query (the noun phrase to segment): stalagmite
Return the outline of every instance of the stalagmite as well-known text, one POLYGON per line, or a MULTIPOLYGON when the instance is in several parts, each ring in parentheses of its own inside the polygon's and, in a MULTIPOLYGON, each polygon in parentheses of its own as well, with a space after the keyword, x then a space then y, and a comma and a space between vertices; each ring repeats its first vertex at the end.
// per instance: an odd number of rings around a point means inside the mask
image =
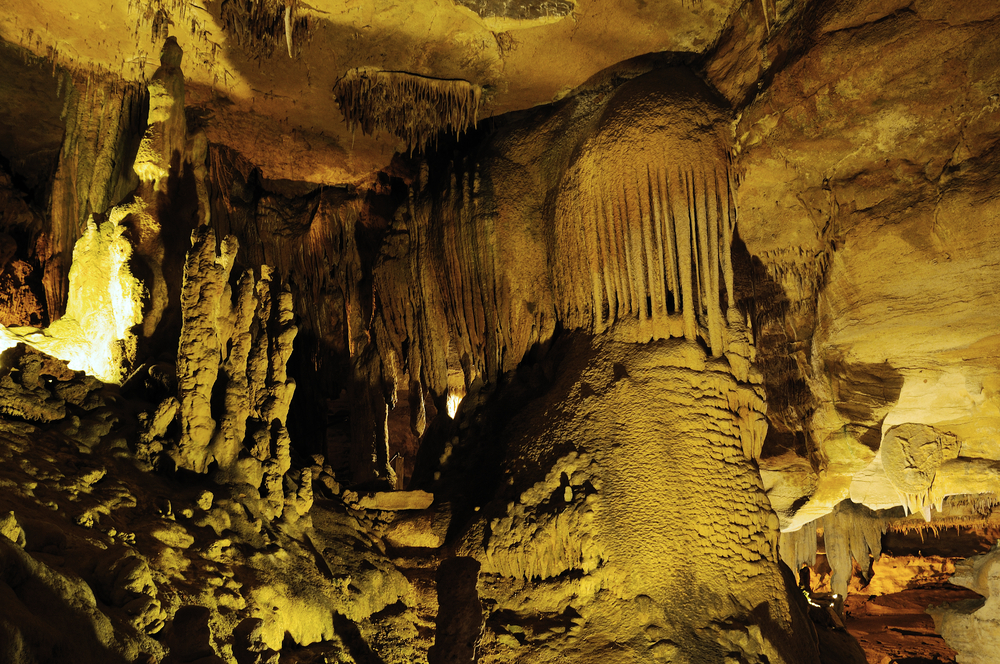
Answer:
POLYGON ((160 59, 161 64, 147 86, 150 94, 149 126, 141 141, 133 168, 143 182, 152 182, 157 189, 165 192, 166 180, 171 170, 171 161, 177 156, 182 162, 186 150, 187 130, 184 109, 185 96, 184 77, 180 68, 183 52, 174 37, 168 37, 162 49, 160 59))
POLYGON ((216 253, 215 231, 209 226, 203 226, 192 234, 192 247, 185 265, 184 282, 181 295, 182 323, 177 362, 179 413, 182 425, 181 435, 176 448, 169 453, 179 467, 185 467, 200 473, 206 472, 209 461, 209 445, 216 426, 211 407, 212 394, 218 375, 224 340, 220 335, 220 317, 225 315, 226 300, 229 296, 228 278, 238 247, 234 238, 226 238, 221 244, 220 253, 216 253))
MULTIPOLYGON (((285 480, 290 467, 290 440, 285 424, 295 384, 287 375, 287 364, 297 330, 293 320, 291 294, 286 287, 272 297, 271 270, 264 265, 258 281, 249 270, 239 279, 234 302, 228 278, 238 246, 231 236, 224 239, 217 255, 214 229, 203 225, 192 234, 192 247, 186 263, 182 300, 183 320, 177 365, 180 438, 166 450, 177 466, 204 473, 213 461, 219 466, 219 480, 231 483, 246 483, 261 489, 267 516, 274 519, 283 513, 285 480), (213 413, 212 396, 221 393, 221 407, 213 413)), ((302 491, 295 487, 293 502, 302 491)))
POLYGON ((251 271, 246 271, 239 280, 229 322, 231 326, 229 352, 219 369, 225 385, 224 412, 212 443, 212 454, 223 468, 228 467, 235 463, 242 448, 247 426, 247 414, 251 412, 250 385, 247 368, 253 337, 251 327, 256 313, 255 280, 251 271))
POLYGON ((293 41, 292 34, 292 6, 290 2, 287 2, 284 11, 284 26, 286 45, 289 58, 293 58, 293 50, 292 45, 293 41))
POLYGON ((57 169, 53 179, 50 207, 51 229, 44 285, 48 310, 55 319, 67 303, 66 281, 71 267, 73 248, 86 229, 88 220, 94 214, 105 214, 135 187, 136 177, 129 161, 134 138, 143 128, 144 89, 138 84, 126 85, 112 79, 89 85, 68 74, 63 74, 66 89, 64 114, 67 126, 57 169))
POLYGON ((41 351, 68 361, 73 369, 85 371, 108 382, 120 383, 135 361, 137 340, 134 329, 141 323, 145 284, 132 273, 134 245, 129 236, 129 225, 148 217, 144 200, 136 199, 133 203, 115 207, 104 220, 90 219, 83 235, 74 248, 74 258, 69 277, 69 288, 65 315, 46 329, 0 327, 0 348, 23 342, 41 351))

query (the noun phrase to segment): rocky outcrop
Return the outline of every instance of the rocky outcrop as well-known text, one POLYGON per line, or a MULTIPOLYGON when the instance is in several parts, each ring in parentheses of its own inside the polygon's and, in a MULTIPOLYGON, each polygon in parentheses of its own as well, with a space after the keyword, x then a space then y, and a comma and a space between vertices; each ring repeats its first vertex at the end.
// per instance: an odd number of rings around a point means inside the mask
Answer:
POLYGON ((42 374, 42 364, 38 356, 31 353, 25 353, 22 346, 3 353, 5 367, 0 378, 0 409, 5 417, 12 417, 24 420, 42 422, 50 422, 64 418, 66 414, 65 401, 48 389, 42 374))
MULTIPOLYGON (((43 657, 91 662, 186 661, 196 657, 228 662, 271 661, 292 642, 311 657, 337 656, 343 661, 362 661, 359 652, 376 652, 382 661, 396 663, 419 661, 412 649, 428 650, 417 629, 426 629, 420 595, 386 555, 375 513, 349 512, 343 503, 329 501, 318 483, 321 507, 305 529, 272 519, 267 503, 254 496, 246 485, 221 486, 200 475, 194 482, 139 469, 126 441, 110 435, 89 448, 73 430, 1 417, 0 428, 0 591, 6 599, 0 607, 0 659, 12 662, 35 661, 43 657)), ((50 377, 50 388, 63 395, 78 393, 79 376, 50 377)), ((295 476, 309 485, 324 472, 316 465, 295 476)))
POLYGON ((742 388, 723 359, 711 359, 698 344, 676 339, 638 344, 599 338, 577 341, 559 366, 559 376, 544 397, 530 403, 505 430, 504 486, 494 500, 483 506, 464 536, 460 553, 481 561, 480 596, 488 610, 481 645, 483 661, 554 661, 572 643, 609 661, 629 661, 633 658, 709 658, 712 651, 733 652, 748 661, 818 662, 818 652, 802 608, 790 597, 777 558, 777 519, 771 510, 751 458, 745 453, 731 396, 742 388), (626 652, 612 644, 624 637, 630 643, 626 652))
POLYGON ((979 664, 991 661, 1000 646, 1000 631, 998 627, 998 597, 1000 593, 1000 543, 988 553, 970 558, 956 565, 955 574, 950 578, 951 583, 965 587, 981 595, 983 599, 971 599, 952 604, 928 608, 928 612, 934 619, 936 629, 958 653, 957 660, 963 664, 979 664))
MULTIPOLYGON (((997 430, 993 361, 995 292, 976 265, 996 263, 997 246, 987 228, 997 212, 995 159, 997 106, 991 94, 994 69, 972 64, 989 61, 996 47, 986 28, 998 20, 996 8, 960 9, 952 3, 918 4, 840 3, 810 10, 800 3, 779 14, 780 21, 766 40, 757 27, 760 49, 736 63, 737 51, 719 52, 708 67, 714 81, 732 97, 759 73, 740 78, 746 69, 776 67, 773 78, 743 110, 736 131, 737 166, 742 172, 738 196, 739 236, 787 298, 786 312, 756 335, 773 330, 784 340, 778 354, 792 358, 799 399, 786 409, 778 397, 787 382, 768 380, 769 419, 803 435, 806 445, 797 454, 819 473, 796 518, 781 521, 784 529, 793 529, 831 509, 849 495, 875 509, 906 504, 911 510, 930 506, 926 499, 878 497, 873 489, 855 490, 850 483, 862 473, 888 485, 874 457, 894 425, 926 426, 957 438, 961 458, 994 460, 982 437, 997 430)), ((732 24, 753 33, 753 21, 740 17, 732 24)))

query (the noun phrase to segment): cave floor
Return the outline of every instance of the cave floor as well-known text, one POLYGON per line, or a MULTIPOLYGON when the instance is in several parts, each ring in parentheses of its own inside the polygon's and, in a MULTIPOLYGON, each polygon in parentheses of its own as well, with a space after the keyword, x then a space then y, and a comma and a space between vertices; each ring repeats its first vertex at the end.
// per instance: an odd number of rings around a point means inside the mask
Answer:
POLYGON ((869 664, 943 664, 956 662, 956 654, 935 631, 932 617, 925 612, 927 606, 980 597, 976 593, 960 587, 945 583, 924 586, 878 596, 851 594, 845 601, 846 628, 860 643, 866 654, 869 664))

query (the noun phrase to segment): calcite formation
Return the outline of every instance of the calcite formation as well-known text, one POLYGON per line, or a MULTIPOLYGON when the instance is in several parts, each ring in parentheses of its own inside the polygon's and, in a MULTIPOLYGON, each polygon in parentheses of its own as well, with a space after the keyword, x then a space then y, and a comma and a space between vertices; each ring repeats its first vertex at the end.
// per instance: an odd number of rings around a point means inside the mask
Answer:
POLYGON ((996 545, 987 553, 972 557, 959 563, 950 579, 952 583, 965 587, 979 594, 982 599, 972 599, 948 605, 943 605, 927 609, 935 621, 936 628, 958 653, 957 661, 975 664, 988 661, 1000 645, 1000 635, 997 630, 996 609, 997 596, 1000 591, 1000 570, 996 570, 1000 545, 996 545))
POLYGON ((404 72, 354 69, 348 72, 336 83, 333 92, 348 127, 354 130, 359 127, 365 134, 372 134, 379 130, 390 132, 406 142, 412 149, 423 150, 436 140, 439 131, 459 136, 476 125, 482 92, 479 86, 464 80, 445 80, 419 76, 404 72))
MULTIPOLYGON (((263 265, 259 281, 248 270, 238 282, 235 295, 227 283, 238 243, 231 236, 224 239, 217 255, 214 230, 206 224, 192 233, 192 246, 186 262, 181 296, 182 324, 176 364, 177 394, 164 398, 154 415, 146 415, 143 439, 156 447, 144 450, 150 463, 157 463, 156 455, 163 450, 176 466, 204 474, 212 464, 226 483, 247 484, 262 492, 268 518, 280 517, 284 509, 284 487, 290 464, 290 442, 285 422, 296 383, 287 377, 287 363, 297 329, 292 321, 291 296, 287 290, 273 291, 270 269, 263 265), (164 439, 176 416, 179 434, 175 442, 164 439)), ((304 480, 303 498, 311 505, 312 478, 304 480)))
POLYGON ((646 662, 756 664, 882 661, 992 661, 1000 507, 998 292, 1000 10, 990 3, 817 0, 592 1, 416 0, 412 3, 267 0, 29 2, 0 9, 0 425, 0 662, 285 663, 646 662))

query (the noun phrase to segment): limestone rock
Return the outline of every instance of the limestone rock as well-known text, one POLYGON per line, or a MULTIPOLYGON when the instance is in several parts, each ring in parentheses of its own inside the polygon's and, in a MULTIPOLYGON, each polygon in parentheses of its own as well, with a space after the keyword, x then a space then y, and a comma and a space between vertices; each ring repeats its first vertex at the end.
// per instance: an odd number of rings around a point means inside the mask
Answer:
POLYGON ((441 508, 429 510, 415 514, 402 515, 395 518, 386 530, 385 539, 390 546, 405 548, 419 548, 436 549, 444 545, 448 529, 451 523, 451 515, 447 505, 441 508))
POLYGON ((4 352, 5 366, 0 372, 0 410, 4 415, 32 421, 49 422, 57 420, 66 416, 65 401, 48 389, 42 376, 42 362, 39 356, 34 353, 16 350, 4 352))
POLYGON ((434 499, 433 494, 425 491, 404 491, 382 492, 360 496, 357 502, 357 507, 364 509, 388 510, 392 511, 403 510, 422 510, 430 507, 434 499))
POLYGON ((886 475, 894 487, 902 494, 909 497, 904 504, 912 511, 922 510, 926 504, 926 497, 933 481, 936 472, 942 463, 958 456, 959 448, 955 437, 924 425, 902 424, 889 429, 883 439, 880 450, 886 475))
POLYGON ((935 628, 958 653, 959 662, 977 664, 989 662, 1000 647, 1000 631, 997 620, 1000 591, 1000 566, 996 565, 1000 557, 1000 544, 987 553, 970 558, 957 565, 951 582, 973 590, 983 596, 983 600, 966 600, 952 604, 929 608, 928 612, 934 617, 935 628))
POLYGON ((23 548, 25 547, 26 543, 24 532, 17 520, 15 515, 12 511, 0 518, 0 534, 12 542, 23 548))

